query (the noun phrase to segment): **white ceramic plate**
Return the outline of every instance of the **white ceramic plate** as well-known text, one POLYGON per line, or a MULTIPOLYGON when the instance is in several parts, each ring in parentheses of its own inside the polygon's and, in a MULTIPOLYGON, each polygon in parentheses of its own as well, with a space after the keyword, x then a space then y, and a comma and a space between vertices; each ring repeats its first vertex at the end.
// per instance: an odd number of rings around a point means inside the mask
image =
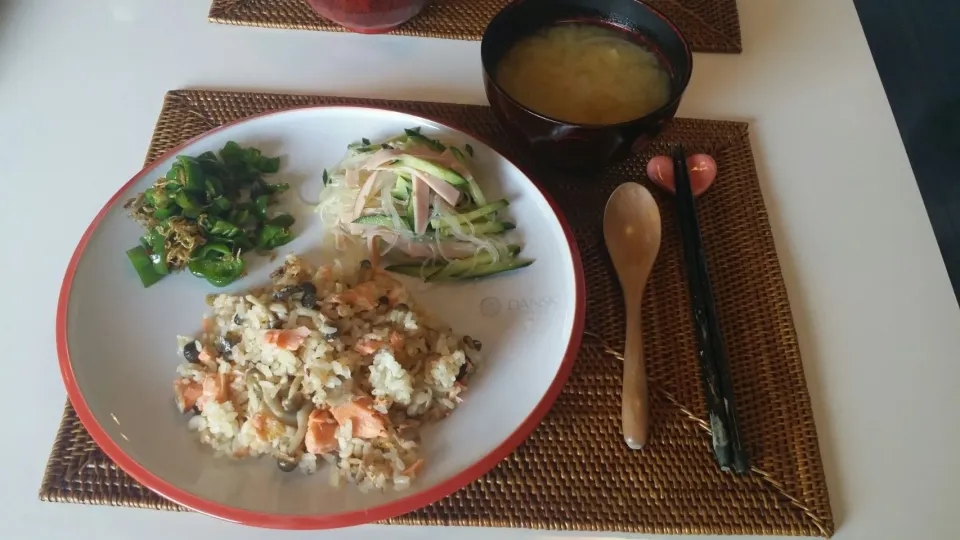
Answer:
MULTIPOLYGON (((423 118, 387 110, 353 107, 311 107, 268 113, 213 130, 168 153, 130 180, 103 208, 84 235, 67 269, 56 316, 59 361, 69 398, 95 441, 120 467, 149 488, 182 505, 224 519, 259 526, 285 528, 323 528, 360 524, 400 515, 436 501, 481 476, 518 446, 532 431, 555 400, 570 371, 580 342, 585 306, 583 275, 573 237, 553 202, 524 172, 484 143, 460 131, 423 118), (524 255, 537 261, 526 269, 473 282, 428 286, 408 281, 418 302, 450 322, 454 329, 483 341, 483 361, 459 410, 423 434, 425 468, 406 491, 364 494, 353 486, 330 488, 325 471, 313 476, 280 472, 272 459, 218 460, 209 449, 200 445, 173 403, 172 384, 178 362, 176 335, 199 335, 206 294, 216 291, 203 280, 182 272, 144 290, 124 253, 137 242, 142 230, 128 218, 122 204, 167 171, 178 154, 197 155, 208 150, 218 151, 229 139, 281 157, 281 173, 272 178, 293 184, 280 206, 296 215, 295 240, 279 250, 280 257, 293 252, 315 257, 322 229, 311 207, 300 200, 298 191, 316 199, 323 167, 331 167, 342 158, 347 144, 365 137, 376 140, 419 125, 428 136, 475 148, 475 173, 488 197, 508 196, 524 255)), ((265 259, 248 260, 249 275, 224 290, 241 290, 269 282, 268 274, 283 258, 272 263, 265 259)))

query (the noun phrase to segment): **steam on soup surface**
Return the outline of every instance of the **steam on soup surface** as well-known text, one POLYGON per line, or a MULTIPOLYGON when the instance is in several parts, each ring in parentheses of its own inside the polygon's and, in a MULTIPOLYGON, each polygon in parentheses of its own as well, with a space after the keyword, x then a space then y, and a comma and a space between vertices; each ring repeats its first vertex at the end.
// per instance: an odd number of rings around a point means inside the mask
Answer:
POLYGON ((517 42, 497 65, 495 77, 499 85, 512 97, 525 106, 541 114, 566 122, 581 124, 612 124, 639 118, 663 106, 669 99, 670 83, 668 74, 654 53, 626 38, 616 30, 590 24, 570 23, 549 27, 517 42))

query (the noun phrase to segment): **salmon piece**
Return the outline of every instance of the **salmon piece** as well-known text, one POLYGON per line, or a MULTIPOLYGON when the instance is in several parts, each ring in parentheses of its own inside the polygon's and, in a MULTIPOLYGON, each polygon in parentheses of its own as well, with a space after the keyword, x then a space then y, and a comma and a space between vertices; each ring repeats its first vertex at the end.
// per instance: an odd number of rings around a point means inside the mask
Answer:
POLYGON ((311 331, 308 327, 301 326, 294 329, 286 329, 276 330, 278 329, 267 330, 264 335, 264 342, 286 350, 295 351, 302 346, 306 338, 310 335, 311 331))
POLYGON ((404 349, 405 340, 403 336, 399 333, 395 331, 391 331, 389 335, 389 340, 390 346, 394 349, 395 353, 398 352, 402 352, 404 349))
POLYGON ((373 402, 370 398, 363 397, 346 404, 331 408, 330 412, 339 424, 343 424, 348 420, 352 421, 353 436, 362 439, 369 439, 386 435, 386 420, 385 416, 372 408, 373 402))
MULTIPOLYGON (((372 355, 379 349, 384 346, 384 342, 378 339, 369 338, 362 338, 355 343, 354 350, 359 353, 366 355, 372 355)), ((404 352, 405 339, 401 334, 392 330, 387 339, 391 348, 392 348, 395 356, 404 352)))
POLYGON ((216 349, 208 345, 203 347, 199 353, 198 359, 207 366, 213 364, 215 367, 215 361, 218 356, 218 353, 216 349))
POLYGON ((266 421, 267 419, 265 415, 261 413, 256 413, 250 420, 251 423, 258 436, 262 439, 264 439, 266 435, 266 428, 267 430, 266 421))
POLYGON ((213 401, 220 403, 227 401, 229 394, 229 375, 226 373, 216 373, 218 374, 207 376, 202 383, 202 393, 198 401, 201 410, 204 404, 213 401))
POLYGON ((212 333, 213 329, 213 320, 209 317, 204 317, 202 320, 202 328, 203 332, 207 334, 212 333))
POLYGON ((379 297, 377 284, 371 281, 366 281, 356 286, 341 293, 330 296, 332 302, 351 304, 362 310, 368 310, 373 309, 377 306, 379 297))
POLYGON ((274 417, 262 413, 258 413, 249 419, 259 439, 263 441, 272 441, 278 439, 284 434, 286 427, 274 417))
POLYGON ((383 344, 380 340, 374 339, 359 339, 354 347, 355 351, 361 354, 368 355, 374 354, 383 344))
POLYGON ((307 451, 314 454, 323 454, 331 452, 338 449, 339 445, 336 436, 336 432, 338 428, 337 422, 328 410, 313 410, 309 417, 307 431, 305 441, 307 451))
POLYGON ((195 405, 201 396, 203 391, 201 384, 188 378, 179 378, 174 381, 174 385, 175 397, 178 408, 183 413, 190 411, 195 405))
POLYGON ((400 287, 403 285, 390 272, 378 267, 372 269, 374 274, 373 281, 379 284, 383 289, 391 289, 400 287))
POLYGON ((412 477, 419 473, 422 468, 424 464, 424 459, 419 459, 402 471, 403 475, 412 477))

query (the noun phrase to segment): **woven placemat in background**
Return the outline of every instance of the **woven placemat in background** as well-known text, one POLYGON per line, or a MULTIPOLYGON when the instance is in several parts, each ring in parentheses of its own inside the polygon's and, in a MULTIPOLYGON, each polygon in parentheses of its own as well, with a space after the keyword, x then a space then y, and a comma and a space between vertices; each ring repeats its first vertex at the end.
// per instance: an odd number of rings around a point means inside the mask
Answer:
MULTIPOLYGON (((699 52, 742 53, 740 28, 736 0, 643 0, 661 11, 676 23, 689 41, 693 50, 699 52)), ((488 22, 511 0, 434 0, 419 15, 390 33, 400 35, 468 40, 480 40, 488 22)), ((213 0, 209 13, 209 21, 218 23, 276 28, 344 32, 344 28, 318 15, 305 0, 213 0)))
MULTIPOLYGON (((389 523, 439 525, 465 525, 660 533, 766 534, 830 536, 833 526, 813 418, 788 302, 752 158, 746 123, 677 119, 646 154, 577 181, 546 175, 541 179, 559 203, 570 222, 582 254, 588 288, 587 334, 570 378, 553 408, 527 442, 485 476, 449 497, 389 523), (720 175, 715 186, 700 200, 699 212, 716 295, 720 321, 725 333, 746 443, 753 457, 754 470, 742 477, 721 472, 712 458, 676 225, 672 201, 654 190, 663 215, 663 244, 645 296, 643 328, 652 396, 652 439, 642 452, 628 451, 620 434, 620 364, 615 351, 622 349, 623 309, 616 280, 602 245, 601 218, 607 195, 623 181, 642 179, 645 159, 679 141, 691 152, 709 152, 718 160, 720 175)), ((246 93, 178 90, 167 94, 146 161, 150 162, 166 150, 213 127, 266 110, 310 104, 364 104, 388 107, 436 117, 486 138, 504 150, 503 137, 488 107, 431 103, 246 93)), ((139 484, 120 470, 98 449, 68 404, 39 494, 42 500, 181 510, 139 484)))

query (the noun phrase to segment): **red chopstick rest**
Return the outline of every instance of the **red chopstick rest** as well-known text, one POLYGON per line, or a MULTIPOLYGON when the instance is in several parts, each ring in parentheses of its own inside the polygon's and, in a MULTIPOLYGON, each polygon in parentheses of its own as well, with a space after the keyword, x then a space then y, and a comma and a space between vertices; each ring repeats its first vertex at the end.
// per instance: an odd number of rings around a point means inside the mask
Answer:
MULTIPOLYGON (((716 162, 712 157, 706 154, 695 154, 688 157, 686 161, 690 175, 691 185, 694 196, 698 196, 705 192, 712 184, 716 178, 718 169, 716 162)), ((675 179, 673 162, 669 156, 659 155, 651 159, 647 165, 647 174, 651 181, 668 191, 675 194, 675 179)))

